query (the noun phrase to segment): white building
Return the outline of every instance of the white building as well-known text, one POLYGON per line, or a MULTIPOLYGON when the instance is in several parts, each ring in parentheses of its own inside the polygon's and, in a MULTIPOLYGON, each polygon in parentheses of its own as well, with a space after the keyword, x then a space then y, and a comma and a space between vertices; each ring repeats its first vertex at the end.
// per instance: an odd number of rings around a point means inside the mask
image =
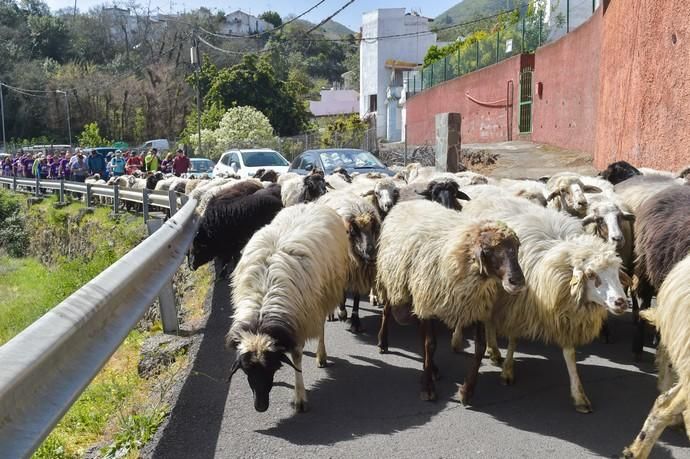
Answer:
POLYGON ((402 92, 403 82, 402 73, 404 69, 421 64, 429 48, 436 43, 436 34, 430 32, 431 19, 412 13, 406 13, 404 8, 376 9, 364 14, 361 30, 362 38, 360 46, 360 116, 365 117, 375 116, 377 137, 384 138, 390 141, 401 141, 403 127, 402 112, 399 102, 402 92))
POLYGON ((226 15, 225 20, 220 26, 220 32, 223 34, 238 35, 243 36, 266 32, 274 28, 273 25, 252 15, 239 10, 226 15))
POLYGON ((320 91, 321 97, 321 101, 309 101, 310 112, 317 117, 324 116, 347 115, 358 113, 359 109, 359 95, 357 91, 344 89, 342 90, 331 89, 320 91))
POLYGON ((138 33, 138 18, 135 16, 130 14, 130 10, 126 8, 110 7, 103 7, 102 12, 102 16, 105 24, 109 30, 112 37, 123 38, 125 34, 130 35, 138 33))

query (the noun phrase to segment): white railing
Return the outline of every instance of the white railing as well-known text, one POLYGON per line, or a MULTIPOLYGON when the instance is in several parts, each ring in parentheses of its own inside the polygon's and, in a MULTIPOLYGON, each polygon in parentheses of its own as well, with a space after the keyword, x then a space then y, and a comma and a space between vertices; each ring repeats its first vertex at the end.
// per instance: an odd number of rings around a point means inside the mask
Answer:
MULTIPOLYGON (((109 359, 155 299, 159 297, 164 330, 171 333, 177 330, 177 311, 172 290, 172 277, 182 262, 196 231, 198 219, 195 213, 196 200, 189 200, 164 224, 154 219, 149 222, 150 236, 119 260, 0 348, 0 458, 17 458, 30 456, 109 359)), ((40 187, 47 189, 63 186, 64 190, 87 194, 86 185, 52 181, 40 181, 40 187)), ((141 192, 120 190, 121 199, 142 202, 144 198, 141 192)), ((90 190, 94 196, 108 196, 114 189, 92 186, 90 190)), ((163 202, 155 202, 155 197, 150 203, 168 208, 163 202)), ((22 179, 17 179, 18 186, 25 186, 22 179)))

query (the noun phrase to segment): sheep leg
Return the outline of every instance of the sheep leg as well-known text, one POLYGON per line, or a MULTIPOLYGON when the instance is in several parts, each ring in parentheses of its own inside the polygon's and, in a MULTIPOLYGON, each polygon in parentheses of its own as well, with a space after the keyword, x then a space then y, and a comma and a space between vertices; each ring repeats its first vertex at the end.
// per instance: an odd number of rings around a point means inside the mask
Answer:
POLYGON ((576 411, 583 413, 591 413, 592 411, 591 403, 584 392, 584 390, 577 371, 575 348, 564 348, 563 353, 569 375, 571 395, 575 405, 576 411))
POLYGON ((302 373, 302 348, 297 346, 291 353, 293 362, 297 370, 295 370, 295 383, 294 388, 295 392, 292 404, 296 412, 304 412, 308 411, 308 406, 302 373))
POLYGON ((350 321, 351 323, 349 330, 350 332, 357 333, 361 332, 362 330, 361 324, 359 316, 359 309, 360 297, 359 293, 355 293, 353 297, 353 303, 351 317, 350 321))
POLYGON ((347 319, 347 312, 346 308, 347 296, 346 291, 343 295, 343 301, 341 305, 339 305, 338 317, 340 321, 346 321, 347 319))
POLYGON ((435 366, 433 362, 433 357, 436 346, 436 339, 432 319, 422 319, 420 322, 420 332, 423 344, 424 357, 422 381, 421 386, 420 399, 424 401, 432 401, 436 400, 434 380, 434 374, 435 366))
POLYGON ((486 333, 486 338, 488 350, 487 355, 491 360, 493 364, 500 367, 503 361, 499 347, 498 347, 496 331, 492 323, 488 322, 484 322, 484 325, 486 333))
POLYGON ((463 332, 461 324, 457 324, 453 332, 451 340, 451 346, 452 350, 456 353, 462 353, 463 349, 463 332))
POLYGON ((327 365, 327 355, 325 345, 325 334, 324 325, 322 325, 318 343, 316 356, 317 360, 317 365, 320 369, 327 365))
POLYGON ((654 445, 665 428, 679 415, 685 410, 687 404, 684 393, 681 389, 681 384, 677 384, 667 392, 661 394, 656 400, 648 416, 643 425, 642 429, 632 444, 624 450, 623 457, 628 458, 636 458, 643 459, 648 457, 654 445))
POLYGON ((370 302, 372 306, 376 306, 379 307, 381 306, 378 300, 378 298, 376 294, 373 289, 371 289, 369 295, 369 302, 370 302))
POLYGON ((514 383, 514 353, 516 349, 517 343, 517 339, 510 336, 508 343, 505 359, 502 366, 502 371, 500 376, 502 385, 510 385, 514 383))
POLYGON ((638 295, 641 301, 637 312, 636 314, 633 308, 633 320, 637 326, 633 337, 632 348, 636 360, 640 360, 643 352, 645 329, 645 322, 639 318, 639 310, 648 309, 651 305, 652 297, 655 293, 653 288, 644 277, 639 278, 637 288, 635 293, 638 295))
POLYGON ((391 312, 391 305, 385 305, 382 312, 382 317, 380 329, 378 335, 378 345, 380 353, 388 353, 388 326, 390 318, 391 312))
POLYGON ((473 395, 477 380, 480 366, 486 350, 486 341, 484 325, 481 321, 476 324, 475 349, 475 354, 473 363, 464 383, 461 387, 458 395, 463 405, 468 405, 473 395))

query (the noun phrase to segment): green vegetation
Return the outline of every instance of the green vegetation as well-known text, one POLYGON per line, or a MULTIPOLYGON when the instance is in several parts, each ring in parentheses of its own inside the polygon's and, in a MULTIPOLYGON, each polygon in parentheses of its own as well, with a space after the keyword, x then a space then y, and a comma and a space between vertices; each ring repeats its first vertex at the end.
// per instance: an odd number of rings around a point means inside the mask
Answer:
MULTIPOLYGON (((499 14, 499 13, 511 11, 517 8, 521 5, 532 0, 464 0, 442 13, 434 19, 435 28, 442 28, 450 26, 454 24, 463 24, 499 14)), ((486 22, 481 21, 477 23, 464 26, 455 27, 445 30, 439 31, 439 40, 444 41, 450 41, 455 40, 459 37, 465 37, 477 30, 486 30, 491 23, 496 21, 489 20, 486 22)))
POLYGON ((105 146, 110 145, 113 141, 108 140, 101 136, 99 127, 97 122, 91 122, 93 123, 86 124, 82 132, 78 137, 79 145, 83 147, 92 147, 105 146))
POLYGON ((368 124, 360 119, 358 115, 352 115, 339 117, 329 123, 323 133, 321 139, 322 148, 334 148, 345 147, 360 148, 364 134, 368 128, 368 124))
POLYGON ((23 256, 27 244, 28 238, 25 228, 25 222, 20 210, 20 204, 19 197, 5 192, 0 192, 0 248, 12 256, 17 257, 23 256))

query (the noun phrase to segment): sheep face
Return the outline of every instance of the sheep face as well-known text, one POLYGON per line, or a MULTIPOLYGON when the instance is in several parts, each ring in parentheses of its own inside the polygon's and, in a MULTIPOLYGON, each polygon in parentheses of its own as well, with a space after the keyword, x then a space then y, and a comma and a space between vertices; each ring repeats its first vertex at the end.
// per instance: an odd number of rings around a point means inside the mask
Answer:
POLYGON ((618 206, 612 203, 600 203, 590 206, 590 213, 583 220, 583 227, 595 223, 595 234, 607 241, 615 245, 617 249, 621 249, 625 243, 624 234, 622 230, 623 221, 634 221, 634 215, 620 210, 618 206))
POLYGON ((268 409, 270 400, 270 392, 274 384, 275 373, 284 363, 299 371, 282 349, 278 349, 269 335, 263 334, 245 334, 237 341, 230 341, 237 350, 238 354, 232 367, 228 381, 229 383, 234 373, 241 369, 246 374, 254 398, 254 407, 257 412, 264 412, 268 409))
POLYGON ((444 180, 442 181, 431 181, 428 185, 426 190, 418 194, 425 197, 425 199, 440 203, 442 205, 447 208, 461 211, 462 207, 458 200, 459 199, 468 201, 471 199, 466 194, 459 190, 459 186, 456 181, 448 180, 444 180))
POLYGON ((206 230, 202 226, 199 230, 188 253, 188 265, 192 270, 196 270, 201 266, 210 261, 213 257, 212 253, 214 252, 210 246, 210 239, 206 230))
POLYGON ((150 190, 154 190, 156 186, 157 183, 164 179, 164 175, 162 172, 158 171, 146 178, 146 188, 150 190))
POLYGON ((579 179, 566 179, 564 184, 560 186, 547 197, 547 202, 555 199, 556 207, 557 208, 579 218, 584 218, 587 211, 588 202, 585 193, 602 193, 601 189, 597 187, 584 185, 579 179))
POLYGON ((625 161, 619 161, 611 164, 598 175, 612 184, 615 185, 628 179, 636 175, 642 175, 640 171, 629 163, 625 161))
POLYGON ((374 264, 376 261, 376 246, 380 229, 380 224, 376 216, 370 213, 366 213, 347 220, 346 225, 351 246, 353 253, 365 264, 374 264))
POLYGON ((331 186, 326 182, 323 175, 318 173, 309 175, 304 178, 304 186, 299 198, 299 202, 305 203, 315 201, 321 196, 325 194, 328 190, 326 189, 331 186))
POLYGON ((570 284, 571 294, 580 305, 595 304, 606 308, 615 315, 621 315, 627 308, 626 296, 620 275, 620 263, 603 263, 602 260, 617 259, 613 252, 602 254, 597 254, 595 260, 578 260, 573 268, 572 277, 570 284))
POLYGON ((352 178, 345 168, 341 168, 343 167, 339 167, 335 169, 334 169, 332 173, 334 174, 338 174, 342 177, 344 181, 348 183, 352 183, 352 178))
POLYGON ((513 231, 503 224, 488 224, 482 227, 475 249, 475 257, 483 274, 500 279, 505 292, 514 295, 519 293, 525 289, 525 278, 518 261, 519 240, 513 231))

